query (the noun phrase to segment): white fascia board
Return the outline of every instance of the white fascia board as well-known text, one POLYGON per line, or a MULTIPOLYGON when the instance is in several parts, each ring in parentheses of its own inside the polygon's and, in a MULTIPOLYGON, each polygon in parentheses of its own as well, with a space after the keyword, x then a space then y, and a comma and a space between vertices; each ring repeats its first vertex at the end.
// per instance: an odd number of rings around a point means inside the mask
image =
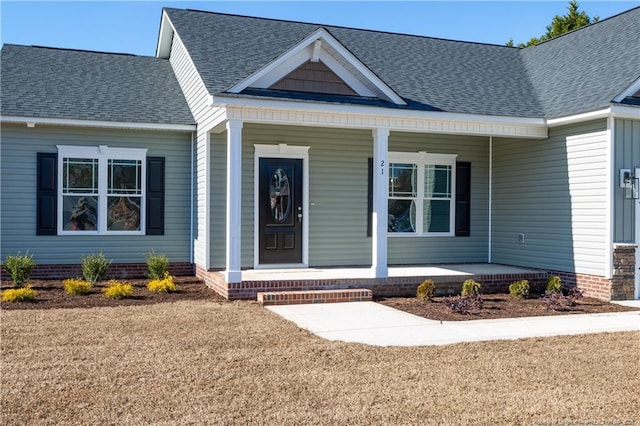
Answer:
POLYGON ((611 113, 611 108, 605 108, 605 109, 588 112, 564 117, 549 119, 546 120, 546 124, 550 127, 554 127, 592 120, 608 118, 611 113))
POLYGON ((633 95, 634 94, 639 91, 640 91, 640 77, 626 89, 614 98, 613 102, 620 102, 626 98, 633 95))
POLYGON ((615 105, 611 107, 611 113, 614 118, 625 119, 631 119, 640 120, 640 107, 636 107, 620 105, 615 105))
MULTIPOLYGON (((321 40, 325 42, 348 61, 351 65, 382 92, 388 100, 400 105, 407 105, 400 96, 399 96, 388 86, 372 72, 327 31, 323 28, 319 28, 286 52, 253 74, 239 82, 227 91, 231 93, 239 93, 245 89, 258 84, 264 87, 269 80, 274 83, 289 72, 293 71, 295 68, 313 57, 315 42, 321 40), (286 70, 282 69, 278 72, 278 69, 286 64, 286 70), (274 72, 276 76, 268 76, 274 72)), ((320 59, 326 59, 327 55, 320 59)), ((335 73, 337 71, 330 66, 335 73)))
POLYGON ((545 120, 549 127, 554 127, 588 121, 599 119, 605 119, 610 117, 626 119, 640 119, 640 108, 636 107, 621 105, 612 105, 611 107, 599 110, 563 117, 545 120))
POLYGON ((158 39, 156 53, 156 57, 161 58, 169 58, 170 54, 173 35, 175 30, 169 20, 168 16, 164 10, 162 14, 161 22, 158 39))
POLYGON ((191 132, 196 130, 196 125, 175 124, 167 123, 146 123, 124 122, 118 122, 91 120, 71 119, 48 118, 7 116, 0 116, 0 122, 7 123, 43 125, 69 126, 78 127, 89 127, 108 128, 131 129, 154 130, 179 131, 184 131, 191 132))
POLYGON ((409 110, 394 109, 368 106, 316 103, 275 100, 271 99, 265 100, 261 99, 217 96, 212 96, 210 105, 220 107, 244 107, 266 109, 286 109, 303 111, 332 112, 338 113, 376 115, 397 118, 416 118, 453 121, 464 121, 480 123, 520 125, 546 127, 545 119, 540 118, 502 116, 480 115, 456 113, 409 110))

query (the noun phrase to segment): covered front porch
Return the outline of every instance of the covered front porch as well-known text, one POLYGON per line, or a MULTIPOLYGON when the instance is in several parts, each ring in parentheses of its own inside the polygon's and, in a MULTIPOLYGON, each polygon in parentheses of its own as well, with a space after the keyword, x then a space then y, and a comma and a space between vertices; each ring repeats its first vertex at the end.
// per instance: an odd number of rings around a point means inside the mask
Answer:
POLYGON ((472 279, 482 284, 483 292, 489 293, 506 290, 509 284, 517 280, 528 279, 533 286, 542 285, 549 275, 547 271, 488 263, 471 263, 467 264, 433 264, 402 266, 388 266, 388 278, 375 278, 375 270, 369 267, 353 267, 286 269, 249 269, 241 271, 242 281, 237 283, 226 282, 224 272, 198 270, 198 275, 211 287, 224 296, 230 299, 254 299, 258 292, 326 290, 337 289, 372 289, 374 297, 395 296, 414 296, 418 285, 426 279, 432 279, 436 284, 438 294, 451 295, 459 293, 461 285, 466 279, 472 279))

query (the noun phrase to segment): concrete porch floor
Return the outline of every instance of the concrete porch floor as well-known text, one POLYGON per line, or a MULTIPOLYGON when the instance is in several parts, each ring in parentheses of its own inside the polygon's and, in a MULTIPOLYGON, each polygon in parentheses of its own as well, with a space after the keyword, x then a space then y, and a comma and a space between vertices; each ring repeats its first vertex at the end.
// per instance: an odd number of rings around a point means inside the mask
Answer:
MULTIPOLYGON (((444 264, 417 266, 406 266, 388 267, 388 278, 415 277, 454 277, 459 278, 479 276, 534 273, 540 271, 531 269, 497 264, 476 263, 472 264, 444 264)), ((242 271, 242 281, 311 280, 362 279, 375 279, 372 269, 366 268, 318 268, 296 269, 255 269, 242 271)))

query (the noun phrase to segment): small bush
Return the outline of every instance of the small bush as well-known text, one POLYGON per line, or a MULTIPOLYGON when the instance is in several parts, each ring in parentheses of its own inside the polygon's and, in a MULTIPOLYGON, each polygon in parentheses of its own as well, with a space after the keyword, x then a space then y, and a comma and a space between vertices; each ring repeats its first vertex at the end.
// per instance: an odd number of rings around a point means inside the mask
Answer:
POLYGON ((162 279, 157 279, 150 281, 147 285, 147 289, 152 292, 163 293, 176 292, 177 288, 173 280, 173 276, 169 275, 166 271, 162 279))
POLYGON ((156 254, 155 251, 151 251, 146 257, 146 262, 148 267, 149 273, 149 277, 153 280, 159 280, 163 278, 168 272, 169 260, 167 256, 162 254, 156 254))
POLYGON ((476 295, 457 296, 451 297, 447 297, 443 302, 448 309, 452 312, 465 315, 470 315, 476 313, 483 308, 483 299, 481 295, 475 294, 476 295))
POLYGON ((481 284, 471 279, 465 280, 462 286, 461 296, 478 295, 480 291, 481 285, 481 284))
POLYGON ((36 291, 31 288, 27 286, 21 288, 9 289, 2 292, 1 298, 2 302, 7 302, 36 301, 36 291))
POLYGON ((562 285, 561 278, 558 276, 552 276, 547 280, 546 285, 546 292, 549 293, 562 293, 562 285))
POLYGON ((81 261, 82 265, 82 270, 85 280, 93 286, 105 276, 109 266, 110 266, 111 262, 106 260, 102 252, 96 256, 95 254, 84 256, 81 261))
POLYGON ((6 271, 11 275, 14 287, 22 287, 27 283, 32 272, 36 265, 32 255, 30 256, 27 251, 23 256, 19 251, 16 255, 8 255, 3 266, 6 271))
POLYGON ((547 290, 542 298, 543 300, 543 304, 546 310, 560 311, 566 309, 567 305, 567 301, 565 296, 561 293, 548 292, 547 290))
POLYGON ((551 310, 558 311, 567 309, 576 305, 577 300, 581 300, 583 297, 583 292, 574 286, 565 296, 561 291, 557 293, 546 291, 543 297, 543 304, 547 310, 551 310))
POLYGON ((567 297, 568 305, 570 306, 574 306, 576 305, 576 301, 579 300, 583 299, 583 292, 579 289, 576 287, 574 287, 569 290, 567 297))
POLYGON ((417 299, 423 301, 427 300, 431 301, 435 293, 435 289, 436 287, 434 281, 430 279, 427 279, 420 284, 417 289, 417 299))
POLYGON ((76 278, 69 279, 64 279, 63 284, 64 288, 67 294, 72 295, 83 295, 88 293, 91 291, 92 285, 87 281, 76 278))
POLYGON ((108 284, 103 291, 106 298, 117 299, 121 299, 129 297, 133 294, 133 286, 129 283, 124 282, 120 282, 116 280, 111 280, 108 284))
POLYGON ((530 289, 529 281, 525 280, 517 281, 512 283, 509 287, 509 293, 513 296, 523 299, 528 297, 530 289))

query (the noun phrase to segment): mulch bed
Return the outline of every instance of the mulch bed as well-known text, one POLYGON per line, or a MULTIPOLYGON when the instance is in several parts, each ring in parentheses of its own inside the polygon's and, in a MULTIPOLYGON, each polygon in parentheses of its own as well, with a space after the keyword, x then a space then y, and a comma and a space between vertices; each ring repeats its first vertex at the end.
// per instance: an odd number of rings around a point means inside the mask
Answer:
MULTIPOLYGON (((206 286, 202 281, 192 276, 173 277, 178 291, 170 293, 160 293, 150 292, 146 287, 149 279, 127 279, 123 280, 133 285, 134 291, 131 297, 119 300, 105 298, 102 291, 108 282, 100 282, 93 288, 89 294, 77 296, 68 295, 64 290, 62 280, 31 280, 31 286, 37 293, 35 302, 18 302, 1 304, 2 309, 45 309, 68 308, 83 308, 117 306, 126 306, 173 302, 184 300, 199 300, 222 301, 226 300, 206 286)), ((1 290, 11 288, 11 282, 2 282, 1 290)))
MULTIPOLYGON (((133 297, 118 300, 105 298, 102 292, 108 281, 98 283, 88 295, 70 296, 64 291, 62 280, 31 280, 31 286, 37 293, 37 300, 33 302, 1 303, 1 308, 6 310, 25 309, 86 308, 99 307, 143 305, 161 303, 167 303, 185 300, 200 300, 224 302, 226 300, 209 288, 200 280, 194 276, 174 277, 178 290, 172 293, 155 293, 147 290, 148 279, 122 280, 132 284, 134 288, 133 297)), ((416 298, 401 297, 376 299, 378 303, 433 320, 451 321, 572 314, 619 312, 634 310, 634 308, 613 304, 590 298, 578 300, 576 306, 560 311, 547 311, 540 297, 534 296, 524 300, 518 299, 506 294, 483 294, 484 308, 475 314, 465 315, 452 312, 443 303, 445 297, 436 297, 430 302, 420 301, 416 298)), ((11 282, 3 282, 0 288, 3 290, 11 288, 11 282)))
POLYGON ((527 299, 518 299, 507 294, 488 294, 483 296, 484 303, 483 308, 475 313, 467 315, 451 312, 444 303, 445 297, 436 297, 431 301, 421 301, 416 298, 385 298, 376 300, 378 303, 419 316, 434 320, 447 321, 455 321, 539 316, 577 314, 603 313, 631 311, 638 309, 610 303, 591 298, 584 298, 577 301, 575 306, 566 308, 560 311, 547 311, 542 300, 536 294, 527 299))

